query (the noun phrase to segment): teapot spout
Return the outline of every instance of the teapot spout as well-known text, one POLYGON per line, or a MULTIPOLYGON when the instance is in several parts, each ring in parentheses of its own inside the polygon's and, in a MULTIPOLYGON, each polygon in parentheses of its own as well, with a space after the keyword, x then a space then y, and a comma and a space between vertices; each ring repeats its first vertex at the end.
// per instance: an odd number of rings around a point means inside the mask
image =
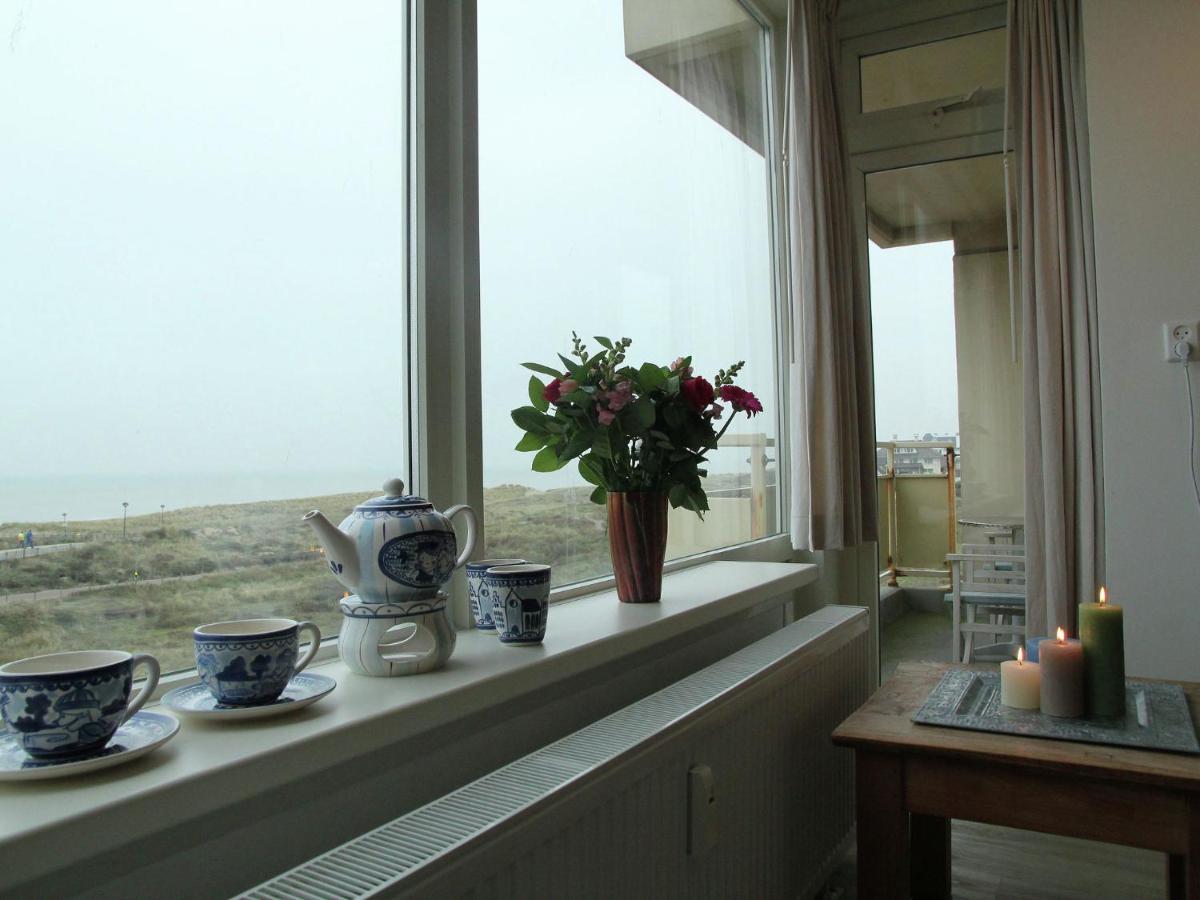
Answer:
POLYGON ((312 510, 301 518, 313 528, 319 542, 324 549, 327 562, 332 572, 339 581, 351 591, 356 591, 360 576, 358 557, 353 540, 335 526, 319 510, 312 510))

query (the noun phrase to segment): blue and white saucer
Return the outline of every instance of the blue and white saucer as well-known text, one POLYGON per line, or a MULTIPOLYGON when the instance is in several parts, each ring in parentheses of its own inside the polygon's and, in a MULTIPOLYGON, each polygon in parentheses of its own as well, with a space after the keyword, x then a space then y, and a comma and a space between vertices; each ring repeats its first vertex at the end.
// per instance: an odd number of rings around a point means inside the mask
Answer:
POLYGON ((161 703, 176 713, 187 717, 230 721, 262 718, 285 714, 301 709, 316 702, 331 692, 337 686, 333 677, 305 672, 293 677, 279 698, 267 704, 242 706, 221 704, 204 684, 198 683, 174 689, 162 696, 161 703))
POLYGON ((153 712, 139 711, 117 729, 111 740, 102 748, 89 755, 59 760, 36 760, 26 754, 13 734, 0 734, 0 781, 15 781, 38 780, 66 777, 122 764, 144 755, 169 741, 178 731, 180 723, 171 716, 153 712))

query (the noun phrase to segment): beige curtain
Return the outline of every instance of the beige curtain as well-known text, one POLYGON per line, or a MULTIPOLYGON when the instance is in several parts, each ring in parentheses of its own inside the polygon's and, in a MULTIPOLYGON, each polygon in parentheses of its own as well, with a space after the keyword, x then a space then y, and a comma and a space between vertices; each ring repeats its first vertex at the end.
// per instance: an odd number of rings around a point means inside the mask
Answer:
POLYGON ((845 152, 837 94, 836 63, 838 52, 835 24, 838 0, 791 0, 788 27, 788 99, 786 105, 787 174, 793 333, 791 440, 793 461, 791 534, 794 548, 810 550, 844 548, 875 539, 877 524, 872 373, 869 303, 856 262, 845 152))
POLYGON ((1015 134, 1015 205, 1022 302, 1026 472, 1025 493, 1028 623, 1032 634, 1051 634, 1059 624, 1075 635, 1077 603, 1092 599, 1103 574, 1103 521, 1096 293, 1080 12, 1077 0, 1012 0, 1009 13, 1010 107, 1015 134))

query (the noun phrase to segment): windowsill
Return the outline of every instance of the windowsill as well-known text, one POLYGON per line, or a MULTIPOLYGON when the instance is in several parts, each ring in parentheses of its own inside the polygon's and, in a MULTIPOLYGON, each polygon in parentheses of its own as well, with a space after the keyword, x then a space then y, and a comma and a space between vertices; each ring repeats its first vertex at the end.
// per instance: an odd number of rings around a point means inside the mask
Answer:
POLYGON ((746 617, 787 602, 791 592, 817 579, 816 565, 769 562, 713 562, 666 575, 660 604, 620 604, 612 590, 553 605, 545 644, 531 648, 505 647, 491 633, 459 631, 456 650, 444 669, 416 676, 375 679, 350 673, 338 660, 321 665, 319 671, 337 678, 338 688, 322 702, 290 716, 223 725, 201 720, 184 720, 179 734, 167 746, 127 765, 70 779, 0 784, 0 871, 16 865, 33 877, 136 838, 138 832, 163 829, 414 737, 559 682, 724 620, 746 617), (134 814, 136 805, 151 803, 156 815, 150 820, 134 814), (111 826, 124 807, 132 814, 111 826))

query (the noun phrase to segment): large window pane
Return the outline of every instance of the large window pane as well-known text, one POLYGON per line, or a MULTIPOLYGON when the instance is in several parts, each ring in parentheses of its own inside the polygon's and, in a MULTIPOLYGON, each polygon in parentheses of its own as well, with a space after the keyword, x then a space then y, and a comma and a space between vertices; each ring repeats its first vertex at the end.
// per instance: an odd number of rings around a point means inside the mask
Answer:
POLYGON ((300 514, 317 505, 336 522, 358 500, 404 469, 404 162, 405 6, 383 0, 357 0, 332 6, 282 2, 175 4, 127 0, 105 4, 17 3, 6 7, 0 63, 0 197, 0 296, 4 296, 0 352, 9 376, 0 423, 0 642, 4 658, 98 646, 154 652, 169 669, 191 664, 191 627, 216 620, 272 614, 315 619, 328 634, 337 633, 340 586, 328 575, 300 514), (31 530, 35 553, 16 549, 17 535, 31 530))
POLYGON ((703 524, 681 509, 670 516, 668 556, 681 556, 770 534, 777 530, 775 448, 777 410, 768 171, 764 157, 762 28, 733 0, 689 4, 682 19, 677 4, 545 0, 479 5, 480 198, 485 507, 488 556, 516 556, 551 562, 558 585, 610 572, 603 508, 588 503, 589 491, 572 466, 550 475, 530 472, 530 456, 512 450, 520 436, 508 411, 526 402, 527 360, 546 361, 571 349, 571 333, 633 338, 630 360, 666 364, 687 353, 708 378, 734 361, 747 361, 741 383, 762 398, 768 414, 737 423, 713 457, 707 484, 712 509, 703 524))

